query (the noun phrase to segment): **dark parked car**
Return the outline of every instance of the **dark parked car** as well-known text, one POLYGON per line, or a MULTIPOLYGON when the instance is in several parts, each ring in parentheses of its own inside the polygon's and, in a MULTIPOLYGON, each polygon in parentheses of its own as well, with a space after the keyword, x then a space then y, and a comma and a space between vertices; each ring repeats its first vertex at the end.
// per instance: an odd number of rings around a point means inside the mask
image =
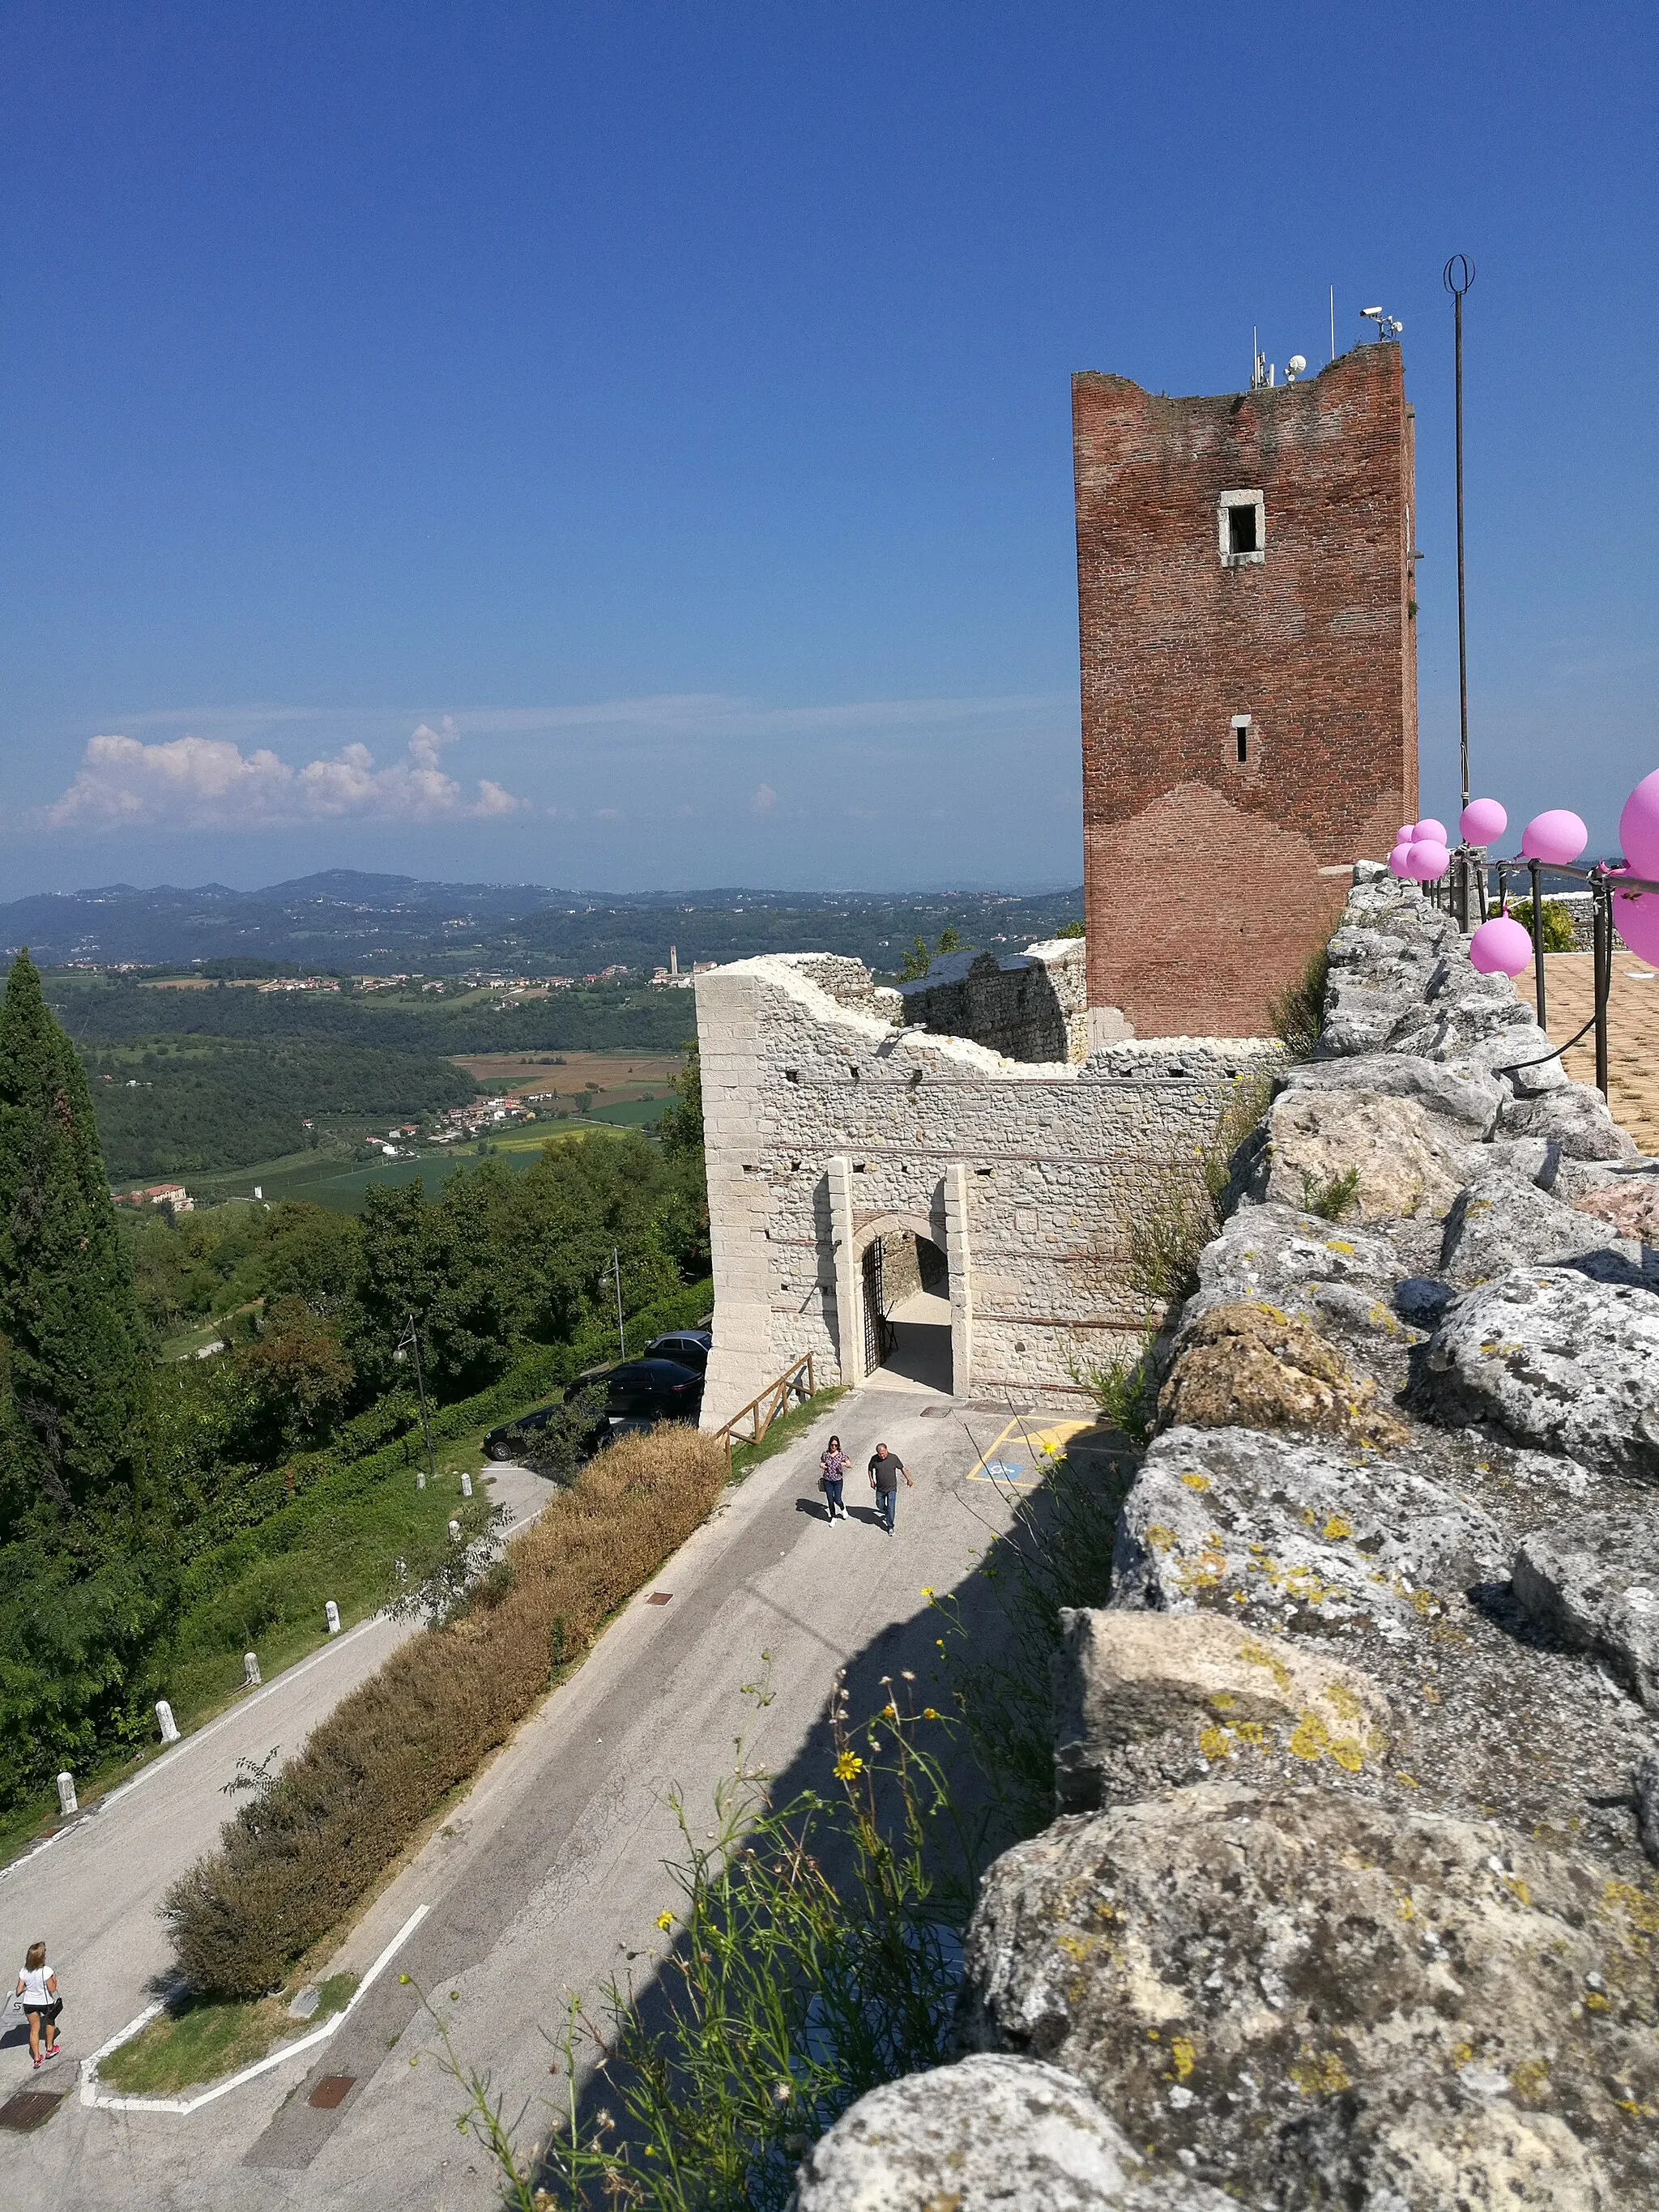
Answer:
POLYGON ((514 1457, 523 1438, 544 1429, 560 1410, 560 1404, 556 1402, 501 1425, 486 1434, 483 1447, 486 1457, 493 1461, 501 1461, 514 1457))
POLYGON ((643 1357, 667 1358, 693 1369, 701 1375, 705 1372, 712 1345, 712 1333, 706 1329, 674 1331, 652 1340, 645 1348, 643 1357))
POLYGON ((648 1356, 616 1366, 606 1379, 606 1413, 611 1420, 696 1420, 700 1412, 704 1379, 701 1371, 676 1359, 648 1356))

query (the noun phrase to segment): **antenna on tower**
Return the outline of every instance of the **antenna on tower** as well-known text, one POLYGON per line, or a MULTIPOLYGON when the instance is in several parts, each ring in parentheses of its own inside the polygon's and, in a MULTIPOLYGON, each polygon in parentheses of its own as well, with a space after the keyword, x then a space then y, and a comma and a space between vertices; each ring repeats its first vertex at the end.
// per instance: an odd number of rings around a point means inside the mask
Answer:
POLYGON ((1330 358, 1334 363, 1336 357, 1336 349, 1334 323, 1334 283, 1330 287, 1330 358))

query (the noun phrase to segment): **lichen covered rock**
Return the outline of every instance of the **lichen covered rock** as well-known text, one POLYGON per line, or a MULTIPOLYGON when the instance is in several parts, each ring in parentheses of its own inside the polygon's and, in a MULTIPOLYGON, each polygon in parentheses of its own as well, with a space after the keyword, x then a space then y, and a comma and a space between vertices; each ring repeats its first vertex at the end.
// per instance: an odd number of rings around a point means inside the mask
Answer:
POLYGON ((1210 1784, 1059 1824, 1002 1856, 988 1873, 968 1938, 961 2042, 1039 2057, 1075 2073, 1148 2156, 1268 2207, 1348 2206, 1370 2212, 1438 2212, 1462 2205, 1605 2211, 1659 2201, 1659 2043, 1651 1952, 1659 1929, 1659 1887, 1609 1880, 1602 1866, 1475 1823, 1399 1809, 1316 1789, 1267 1794, 1210 1784))
POLYGON ((1650 1165, 1644 1170, 1586 1191, 1572 1200, 1578 1211, 1608 1223, 1620 1235, 1652 1245, 1659 1245, 1659 1170, 1650 1165))
POLYGON ((1597 1091, 1589 1086, 1568 1080, 1537 1097, 1513 1100, 1504 1107, 1498 1127, 1504 1134, 1546 1136, 1558 1144, 1564 1155, 1582 1160, 1614 1162, 1632 1160, 1638 1157, 1635 1142, 1613 1117, 1597 1091))
POLYGON ((1280 1095, 1268 1117, 1269 1163, 1265 1194, 1268 1200, 1310 1210, 1321 1203, 1336 1203, 1345 1192, 1356 1218, 1363 1221, 1421 1215, 1444 1217, 1462 1182, 1460 1155, 1436 1131, 1422 1107, 1413 1100, 1346 1090, 1326 1091, 1297 1087, 1280 1095))
POLYGON ((1472 1583, 1506 1574, 1510 1547, 1497 1523, 1478 1506, 1391 1460, 1337 1446, 1273 1437, 1244 1428, 1206 1430, 1186 1427, 1170 1430, 1155 1442, 1118 1517, 1111 1604, 1181 1613, 1202 1603, 1227 1606, 1250 1626, 1275 1626, 1300 1613, 1310 1614, 1327 1628, 1343 1621, 1416 1619, 1439 1614, 1450 1596, 1472 1583))
POLYGON ((1510 1171, 1500 1169, 1480 1177, 1461 1190, 1446 1219, 1440 1267, 1446 1279, 1462 1288, 1491 1280, 1519 1265, 1569 1265, 1609 1245, 1608 1229, 1510 1171))
POLYGON ((1429 1344, 1423 1393, 1425 1405, 1443 1419, 1496 1422, 1517 1439, 1639 1480, 1659 1481, 1659 1297, 1642 1286, 1590 1280, 1574 1269, 1516 1268, 1456 1299, 1429 1344))
POLYGON ((1061 1611, 1063 1642, 1055 1672, 1054 1757, 1057 1805, 1061 1812, 1095 1810, 1206 1776, 1221 1761, 1248 1776, 1259 1766, 1263 1779, 1282 1779, 1330 1758, 1353 1771, 1387 1755, 1394 1725, 1387 1699, 1368 1677, 1304 1643, 1261 1636, 1213 1612, 1167 1615, 1095 1608, 1061 1611))
POLYGON ((1074 2076, 1042 2062, 988 2053, 910 2076, 869 2092, 812 2148, 800 2170, 793 2212, 1227 2212, 1237 2201, 1180 2174, 1159 2177, 1074 2076))
POLYGON ((1311 1431, 1378 1446, 1404 1442, 1408 1431, 1378 1401, 1376 1380, 1353 1376, 1338 1352, 1305 1319, 1254 1301, 1211 1308, 1182 1332, 1180 1346, 1158 1401, 1160 1424, 1311 1431))
POLYGON ((1528 1617, 1570 1645, 1597 1654, 1650 1713, 1659 1713, 1659 1527, 1651 1510, 1577 1514, 1559 1529, 1536 1529, 1523 1538, 1515 1554, 1512 1580, 1516 1600, 1528 1617))

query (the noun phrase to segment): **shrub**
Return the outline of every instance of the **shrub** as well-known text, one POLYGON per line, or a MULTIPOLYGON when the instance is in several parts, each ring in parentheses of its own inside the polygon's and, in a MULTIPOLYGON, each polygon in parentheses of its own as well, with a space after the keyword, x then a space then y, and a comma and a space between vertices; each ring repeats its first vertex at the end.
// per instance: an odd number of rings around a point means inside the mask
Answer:
POLYGON ((222 1846, 174 1884, 163 1905, 182 1975, 197 1992, 251 1997, 278 1986, 289 1966, 355 1906, 433 1810, 529 1712, 567 1665, 586 1652, 608 1617, 708 1516, 725 1485, 725 1452, 710 1439, 678 1425, 626 1437, 605 1450, 507 1551, 513 1574, 495 1601, 416 1637, 324 1722, 268 1791, 246 1805, 222 1832, 222 1846))
POLYGON ((1311 1059, 1320 1033, 1328 971, 1328 951, 1323 945, 1311 957, 1299 979, 1270 1001, 1269 1014, 1274 1034, 1282 1040, 1294 1060, 1311 1059))
MULTIPOLYGON (((1541 904, 1541 927, 1545 953, 1574 950, 1577 940, 1573 918, 1569 909, 1559 902, 1545 899, 1541 904)), ((1530 900, 1521 900, 1510 908, 1511 917, 1530 933, 1532 924, 1532 908, 1530 900)))

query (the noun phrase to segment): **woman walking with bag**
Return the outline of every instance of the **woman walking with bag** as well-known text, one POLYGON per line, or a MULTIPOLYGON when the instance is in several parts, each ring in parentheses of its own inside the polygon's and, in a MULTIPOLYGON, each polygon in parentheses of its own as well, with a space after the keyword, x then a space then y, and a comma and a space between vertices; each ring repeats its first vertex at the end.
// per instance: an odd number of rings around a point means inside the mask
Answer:
POLYGON ((21 2001, 28 2022, 30 2048, 35 2069, 59 2054, 57 2021, 62 2008, 55 1975, 47 1963, 46 1942, 39 1941, 29 1947, 15 1992, 21 2001), (42 2050, 43 2026, 46 2046, 42 2050))
POLYGON ((848 1517, 842 1500, 843 1486, 848 1462, 842 1449, 839 1437, 831 1435, 827 1449, 821 1456, 819 1485, 826 1498, 829 1522, 831 1525, 848 1517))

